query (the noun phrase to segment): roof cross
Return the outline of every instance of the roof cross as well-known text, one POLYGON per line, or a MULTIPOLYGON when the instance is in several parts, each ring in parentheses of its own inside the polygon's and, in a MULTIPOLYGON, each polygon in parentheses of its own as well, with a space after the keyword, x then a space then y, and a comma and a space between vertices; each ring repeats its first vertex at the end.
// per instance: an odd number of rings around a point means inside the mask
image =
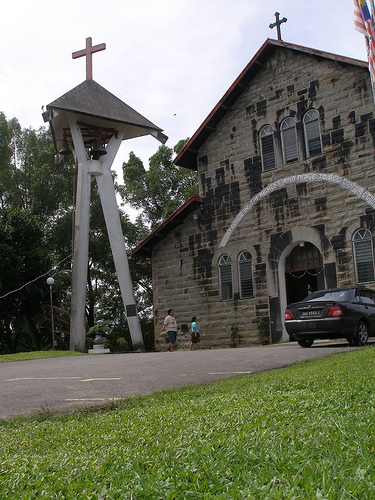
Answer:
POLYGON ((281 34, 281 29, 280 27, 282 23, 287 22, 287 18, 283 17, 284 18, 280 20, 279 18, 280 14, 281 13, 277 12, 275 13, 276 21, 277 22, 269 24, 269 28, 272 29, 276 26, 277 26, 277 32, 278 40, 282 41, 281 34))
POLYGON ((85 56, 86 58, 86 80, 93 80, 92 63, 92 54, 106 49, 106 44, 102 43, 92 47, 92 37, 87 37, 86 40, 86 48, 82 50, 78 51, 72 53, 72 58, 74 59, 85 56))

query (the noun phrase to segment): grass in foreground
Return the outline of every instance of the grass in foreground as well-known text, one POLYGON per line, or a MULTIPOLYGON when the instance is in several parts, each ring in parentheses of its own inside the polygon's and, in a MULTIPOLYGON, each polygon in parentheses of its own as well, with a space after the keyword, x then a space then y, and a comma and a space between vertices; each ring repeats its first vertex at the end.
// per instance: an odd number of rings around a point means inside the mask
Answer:
POLYGON ((375 490, 374 456, 375 452, 373 382, 375 374, 374 349, 368 348, 311 361, 288 368, 205 385, 166 391, 146 397, 129 398, 106 410, 81 412, 71 415, 46 415, 0 423, 2 446, 0 454, 0 499, 7 499, 190 499, 341 499, 373 499, 375 490))
POLYGON ((41 351, 23 352, 14 354, 10 354, 0 355, 0 362, 20 361, 49 358, 53 358, 71 356, 84 355, 84 353, 80 353, 72 351, 47 350, 49 351, 41 351))

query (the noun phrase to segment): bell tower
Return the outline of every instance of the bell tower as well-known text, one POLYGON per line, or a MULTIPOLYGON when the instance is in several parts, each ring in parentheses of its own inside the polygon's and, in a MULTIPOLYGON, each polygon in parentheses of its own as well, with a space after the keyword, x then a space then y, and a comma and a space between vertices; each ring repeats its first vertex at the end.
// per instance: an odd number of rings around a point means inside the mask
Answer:
POLYGON ((85 352, 85 316, 89 237, 90 199, 91 178, 95 177, 97 184, 121 293, 134 350, 142 350, 144 346, 126 252, 111 170, 112 165, 122 141, 128 139, 150 134, 164 144, 167 139, 162 130, 94 81, 92 77, 92 54, 104 50, 106 44, 100 44, 93 47, 91 38, 86 38, 86 49, 72 53, 73 59, 86 56, 86 80, 82 83, 48 105, 43 115, 44 121, 50 124, 56 150, 60 158, 72 152, 76 161, 77 169, 77 179, 72 274, 70 350, 85 352))

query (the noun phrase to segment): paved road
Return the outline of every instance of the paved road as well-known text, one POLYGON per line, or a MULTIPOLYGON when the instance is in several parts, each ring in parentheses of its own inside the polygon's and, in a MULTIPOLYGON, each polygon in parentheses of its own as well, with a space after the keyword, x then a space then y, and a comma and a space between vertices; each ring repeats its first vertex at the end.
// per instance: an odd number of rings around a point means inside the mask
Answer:
POLYGON ((0 419, 6 419, 19 415, 29 415, 41 410, 66 411, 81 407, 98 404, 118 398, 149 394, 164 389, 215 381, 266 370, 284 367, 304 360, 354 350, 345 342, 315 342, 312 348, 304 349, 293 343, 274 345, 262 347, 214 350, 163 352, 157 353, 94 355, 27 361, 0 363, 0 419))

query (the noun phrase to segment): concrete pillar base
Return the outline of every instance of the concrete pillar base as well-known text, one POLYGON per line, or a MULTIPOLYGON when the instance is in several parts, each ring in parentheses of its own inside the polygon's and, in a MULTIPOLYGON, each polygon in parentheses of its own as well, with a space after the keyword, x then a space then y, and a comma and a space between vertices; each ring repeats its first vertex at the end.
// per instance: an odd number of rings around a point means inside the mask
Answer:
POLYGON ((94 344, 93 349, 89 349, 88 352, 90 354, 103 354, 110 353, 110 349, 106 348, 105 349, 103 345, 95 345, 94 344))

